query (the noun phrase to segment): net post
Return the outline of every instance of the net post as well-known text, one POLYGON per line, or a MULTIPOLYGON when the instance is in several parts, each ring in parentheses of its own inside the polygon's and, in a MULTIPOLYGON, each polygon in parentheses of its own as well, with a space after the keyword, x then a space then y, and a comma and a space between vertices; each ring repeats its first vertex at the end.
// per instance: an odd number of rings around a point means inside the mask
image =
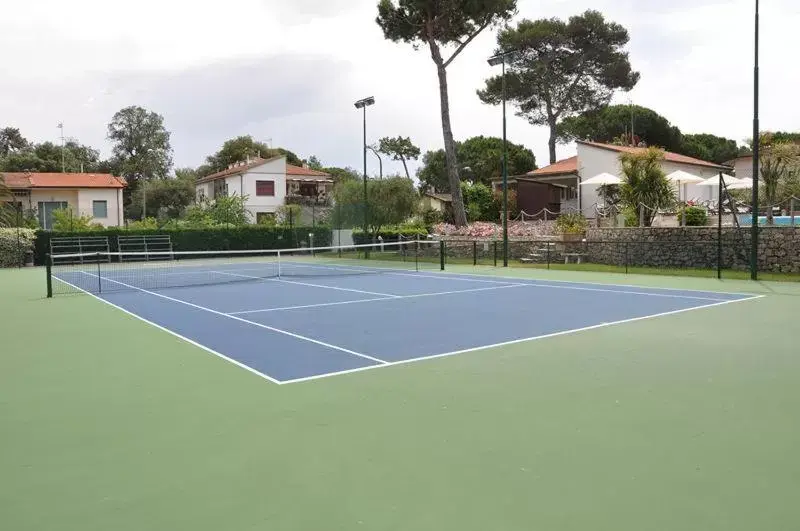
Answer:
POLYGON ((53 298, 52 279, 52 258, 51 254, 47 253, 46 256, 46 284, 47 298, 53 298))
POLYGON ((281 278, 281 252, 279 249, 277 252, 277 278, 281 278))
POLYGON ((445 242, 444 240, 440 240, 439 250, 440 256, 440 270, 444 271, 445 269, 445 242))
POLYGON ((473 247, 472 251, 473 257, 473 266, 477 266, 477 241, 473 241, 473 247))
MULTIPOLYGON (((98 281, 98 293, 102 293, 102 284, 100 267, 100 263, 101 253, 97 251, 96 260, 96 265, 98 281)), ((147 261, 147 256, 146 259, 147 261)))
MULTIPOLYGON (((718 192, 719 201, 718 210, 717 243, 717 278, 721 280, 722 276, 721 272, 722 270, 722 215, 724 202, 723 201, 723 179, 721 171, 719 175, 718 192)), ((732 216, 737 215, 732 206, 731 212, 732 216)), ((753 184, 757 187, 757 182, 753 184)))
POLYGON ((415 268, 418 273, 419 271, 419 261, 420 245, 420 241, 417 239, 415 242, 415 268))

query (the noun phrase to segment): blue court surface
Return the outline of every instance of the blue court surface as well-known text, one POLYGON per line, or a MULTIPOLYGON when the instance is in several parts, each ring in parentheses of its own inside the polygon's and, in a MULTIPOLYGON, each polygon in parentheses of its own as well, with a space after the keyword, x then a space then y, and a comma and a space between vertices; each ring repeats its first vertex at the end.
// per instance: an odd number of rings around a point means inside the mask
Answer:
MULTIPOLYGON (((120 288, 96 294, 102 300, 276 383, 291 383, 461 353, 518 342, 534 340, 749 299, 751 295, 661 289, 465 275, 444 272, 384 271, 339 276, 259 278, 247 264, 231 264, 209 271, 176 269, 167 274, 188 276, 184 287, 146 288, 136 282, 141 278, 123 271, 103 273, 103 284, 120 288), (213 273, 242 281, 193 285, 189 276, 213 273)), ((64 274, 55 278, 80 289, 83 282, 95 283, 91 270, 64 274)))

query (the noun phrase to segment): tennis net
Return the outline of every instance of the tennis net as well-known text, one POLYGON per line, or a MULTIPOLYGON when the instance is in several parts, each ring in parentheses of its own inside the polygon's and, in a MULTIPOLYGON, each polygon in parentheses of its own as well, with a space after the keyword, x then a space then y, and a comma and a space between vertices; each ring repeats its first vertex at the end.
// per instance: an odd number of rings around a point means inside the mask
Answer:
POLYGON ((106 252, 57 254, 47 257, 47 296, 82 292, 97 293, 131 290, 148 290, 257 281, 285 277, 316 277, 378 274, 441 269, 441 253, 439 241, 416 241, 363 245, 319 247, 273 250, 134 252, 106 252))

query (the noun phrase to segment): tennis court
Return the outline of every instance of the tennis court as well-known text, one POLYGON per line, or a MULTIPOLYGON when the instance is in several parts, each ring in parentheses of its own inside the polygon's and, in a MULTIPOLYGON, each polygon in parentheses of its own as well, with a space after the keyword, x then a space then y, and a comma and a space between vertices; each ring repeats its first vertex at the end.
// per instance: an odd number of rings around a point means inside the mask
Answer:
POLYGON ((312 251, 175 254, 169 257, 87 257, 51 265, 52 299, 44 298, 45 268, 0 271, 3 348, 0 354, 0 412, 5 430, 0 445, 0 519, 3 528, 19 530, 194 529, 376 529, 508 530, 779 529, 798 521, 796 447, 800 445, 797 334, 800 287, 795 284, 475 267, 442 263, 435 250, 422 244, 396 249, 312 251))
POLYGON ((438 242, 413 242, 376 249, 368 246, 337 249, 279 251, 255 251, 248 253, 169 253, 169 262, 129 261, 132 256, 112 256, 113 262, 86 263, 93 255, 81 257, 80 263, 55 268, 54 281, 84 292, 93 292, 101 300, 276 383, 290 383, 407 363, 582 331, 748 300, 752 295, 683 290, 645 289, 611 285, 487 278, 436 271, 438 242), (430 258, 420 268, 420 254, 430 258))

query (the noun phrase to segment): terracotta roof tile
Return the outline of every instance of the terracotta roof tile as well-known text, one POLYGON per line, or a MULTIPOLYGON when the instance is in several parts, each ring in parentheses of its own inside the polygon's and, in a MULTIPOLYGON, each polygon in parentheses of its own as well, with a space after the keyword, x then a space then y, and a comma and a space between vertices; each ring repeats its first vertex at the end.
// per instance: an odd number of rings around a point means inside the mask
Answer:
POLYGON ((326 177, 330 177, 330 174, 325 172, 297 166, 288 164, 286 166, 286 172, 287 176, 303 176, 326 177))
POLYGON ((556 162, 556 163, 540 168, 526 174, 528 176, 534 176, 538 177, 542 176, 559 175, 577 173, 578 169, 578 161, 577 156, 573 156, 556 162))
MULTIPOLYGON (((666 151, 665 154, 665 160, 671 162, 711 168, 722 170, 728 169, 724 166, 675 153, 666 151)), ((616 151, 622 153, 636 153, 644 150, 645 148, 626 146, 622 146, 586 141, 578 141, 578 143, 612 151, 616 151)))
POLYGON ((233 166, 221 171, 205 176, 199 178, 196 182, 199 183, 203 183, 215 180, 220 178, 243 173, 253 168, 274 160, 281 158, 283 156, 278 156, 267 159, 255 158, 248 162, 243 161, 233 166))
POLYGON ((14 188, 123 188, 127 185, 124 179, 110 174, 78 173, 55 173, 3 172, 3 177, 8 186, 14 188))

